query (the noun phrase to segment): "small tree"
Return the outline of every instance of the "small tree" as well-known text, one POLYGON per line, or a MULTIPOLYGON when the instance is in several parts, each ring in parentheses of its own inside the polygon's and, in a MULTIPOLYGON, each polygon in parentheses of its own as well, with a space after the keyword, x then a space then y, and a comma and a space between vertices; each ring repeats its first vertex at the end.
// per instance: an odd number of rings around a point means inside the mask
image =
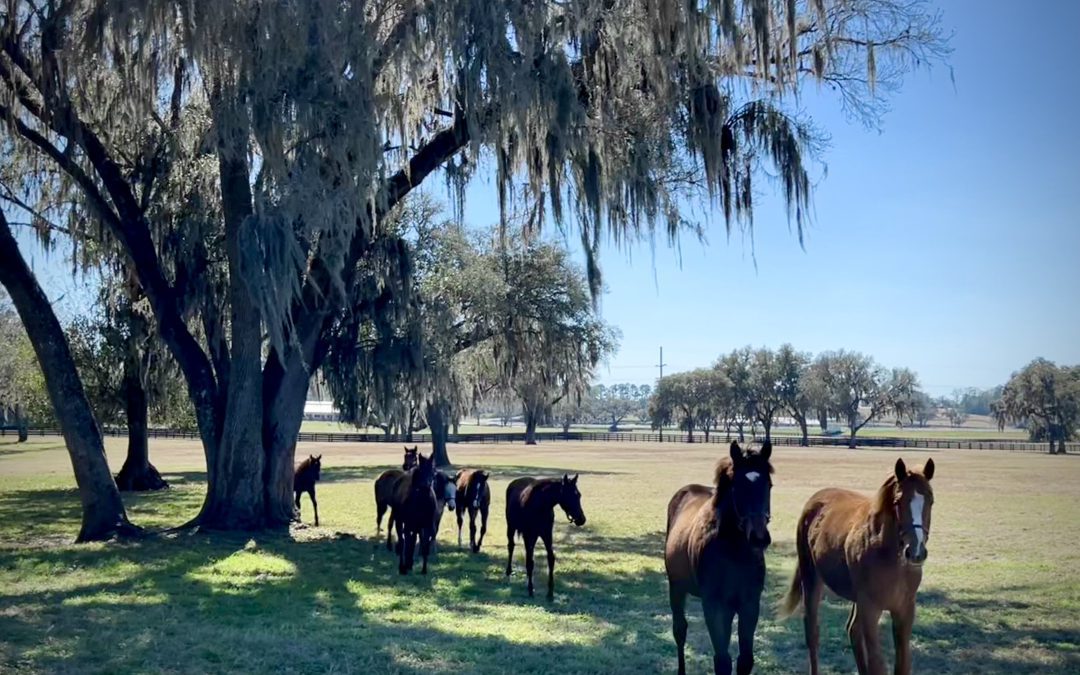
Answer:
POLYGON ((19 443, 28 440, 28 432, 31 421, 40 425, 51 424, 54 419, 44 380, 33 349, 19 318, 5 295, 0 300, 0 424, 15 426, 19 443))
POLYGON ((776 353, 764 347, 754 352, 750 368, 750 387, 753 415, 763 425, 766 441, 771 441, 771 431, 776 414, 785 406, 783 375, 776 353))
POLYGON ((1032 440, 1042 440, 1048 443, 1050 454, 1065 454, 1067 441, 1075 437, 1080 423, 1080 366, 1059 366, 1047 360, 1040 358, 1033 361, 1012 376, 1001 392, 1001 396, 992 406, 993 414, 1002 430, 1007 423, 1026 423, 1032 440))

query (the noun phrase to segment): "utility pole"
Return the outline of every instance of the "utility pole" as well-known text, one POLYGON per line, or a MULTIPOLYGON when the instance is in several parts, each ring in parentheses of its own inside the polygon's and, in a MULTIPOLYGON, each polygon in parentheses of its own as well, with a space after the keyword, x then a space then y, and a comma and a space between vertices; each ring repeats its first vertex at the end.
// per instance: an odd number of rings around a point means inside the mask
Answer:
MULTIPOLYGON (((659 369, 659 375, 658 386, 663 377, 663 369, 665 365, 663 358, 663 348, 664 347, 660 346, 659 350, 660 356, 658 365, 659 369)), ((663 442, 663 425, 661 421, 658 425, 659 433, 659 438, 660 442, 663 442)))

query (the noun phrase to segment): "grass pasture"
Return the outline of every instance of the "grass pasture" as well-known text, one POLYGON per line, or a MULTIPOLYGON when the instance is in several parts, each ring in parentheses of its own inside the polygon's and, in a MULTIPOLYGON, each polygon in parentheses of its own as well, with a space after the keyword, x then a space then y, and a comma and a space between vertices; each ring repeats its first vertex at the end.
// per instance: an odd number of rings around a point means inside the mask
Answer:
MULTIPOLYGON (((323 481, 319 487, 321 527, 298 526, 288 535, 214 536, 182 534, 132 543, 70 545, 79 517, 70 466, 58 438, 16 445, 0 440, 0 672, 161 672, 427 673, 673 672, 675 662, 661 552, 666 501, 680 485, 708 481, 719 446, 587 443, 578 444, 450 446, 457 464, 493 470, 493 514, 482 554, 459 552, 452 515, 445 516, 431 575, 398 577, 393 557, 375 539, 371 480, 401 459, 399 445, 303 444, 297 453, 324 453, 323 481), (556 524, 556 600, 533 599, 525 593, 523 549, 518 545, 512 579, 505 581, 504 487, 512 477, 523 474, 559 475, 578 472, 588 524, 577 530, 561 519, 556 524)), ((1076 457, 937 450, 933 527, 914 637, 916 673, 1031 673, 1080 672, 1080 461, 1076 457)), ((786 588, 793 565, 793 526, 804 500, 819 487, 839 484, 870 492, 889 474, 895 451, 781 448, 777 449, 766 608, 757 634, 757 673, 806 672, 800 619, 778 622, 772 607, 786 588)), ((164 493, 126 497, 132 519, 144 526, 176 525, 195 513, 202 498, 203 454, 195 442, 153 441, 152 459, 175 487, 164 493)), ((825 673, 851 673, 855 669, 843 628, 848 608, 834 600, 823 607, 822 656, 825 673)), ((690 603, 689 671, 711 672, 711 652, 699 605, 690 603)), ((119 467, 124 442, 109 439, 110 465, 119 467)), ((928 454, 906 450, 907 461, 920 463, 928 454)), ((303 520, 310 522, 311 505, 304 497, 303 520)), ((536 568, 547 573, 542 552, 536 568)))

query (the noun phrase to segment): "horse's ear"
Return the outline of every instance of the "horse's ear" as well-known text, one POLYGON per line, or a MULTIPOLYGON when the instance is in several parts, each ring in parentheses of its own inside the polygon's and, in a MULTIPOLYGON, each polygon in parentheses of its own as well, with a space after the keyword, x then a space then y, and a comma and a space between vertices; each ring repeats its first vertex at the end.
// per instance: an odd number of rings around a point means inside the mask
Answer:
POLYGON ((906 466, 902 458, 898 458, 895 467, 895 474, 898 481, 902 481, 906 479, 907 475, 907 471, 906 466))
POLYGON ((481 471, 481 476, 486 480, 490 478, 490 473, 487 471, 481 471))
POLYGON ((736 441, 732 441, 730 448, 730 455, 732 460, 736 463, 740 462, 743 458, 743 453, 741 448, 736 441))
POLYGON ((927 481, 932 480, 935 470, 935 466, 932 458, 928 459, 923 468, 923 474, 927 481))
POLYGON ((575 476, 571 479, 571 483, 575 484, 576 486, 579 476, 579 474, 575 474, 575 476))
POLYGON ((765 441, 760 450, 759 455, 764 460, 768 461, 771 456, 772 450, 772 446, 771 441, 765 441))
POLYGON ((321 454, 314 458, 316 462, 321 462, 322 456, 321 454))
POLYGON ((564 473, 564 475, 562 481, 564 483, 568 483, 570 482, 569 475, 564 473))

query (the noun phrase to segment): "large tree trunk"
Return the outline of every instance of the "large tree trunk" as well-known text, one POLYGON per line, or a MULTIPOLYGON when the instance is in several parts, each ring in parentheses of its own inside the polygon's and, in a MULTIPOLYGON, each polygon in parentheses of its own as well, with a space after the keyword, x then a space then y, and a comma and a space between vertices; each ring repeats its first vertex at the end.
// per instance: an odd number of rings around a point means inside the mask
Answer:
POLYGON ((447 450, 447 438, 449 426, 446 420, 447 416, 446 406, 438 402, 428 402, 426 406, 427 421, 432 438, 432 456, 437 467, 443 467, 451 465, 447 450))
POLYGON ((762 420, 765 435, 764 440, 766 442, 771 442, 771 428, 774 420, 770 417, 762 420))
MULTIPOLYGON (((219 167, 225 226, 225 243, 230 272, 228 286, 231 311, 231 336, 229 374, 220 438, 208 468, 208 492, 199 520, 201 525, 210 529, 243 530, 260 529, 268 525, 265 490, 267 461, 263 445, 262 342, 261 320, 257 303, 244 279, 245 273, 243 248, 254 243, 243 235, 252 211, 245 145, 236 139, 245 138, 235 130, 224 130, 224 147, 219 148, 219 167)), ((259 274, 260 270, 249 270, 250 274, 259 274)))
POLYGON ((828 415, 826 410, 818 410, 818 421, 821 431, 824 432, 828 430, 828 415))
POLYGON ((126 460, 116 478, 117 488, 122 491, 152 491, 167 488, 168 484, 149 460, 148 447, 148 398, 138 370, 138 365, 129 358, 125 365, 124 388, 126 415, 128 430, 128 448, 126 460))
POLYGON ((140 532, 127 519, 123 503, 108 466, 101 432, 92 412, 63 331, 47 298, 23 259, 4 215, 0 210, 0 281, 9 293, 31 342, 43 373, 47 391, 61 429, 73 468, 82 506, 82 522, 77 541, 105 540, 114 535, 131 535, 140 532))
POLYGON ((20 406, 16 406, 13 410, 14 412, 18 438, 19 443, 27 442, 28 438, 28 427, 29 421, 27 417, 23 412, 20 406))
POLYGON ((850 433, 848 445, 849 449, 856 449, 856 435, 858 431, 857 421, 857 417, 850 415, 848 420, 850 433))
POLYGON ((805 416, 798 416, 796 419, 799 425, 801 433, 801 446, 805 447, 809 447, 808 434, 808 425, 805 416))
POLYGON ((539 410, 538 406, 531 406, 525 405, 524 412, 526 426, 525 445, 534 445, 537 443, 536 438, 536 430, 538 422, 539 410))
POLYGON ((687 443, 694 443, 694 438, 693 434, 694 430, 694 426, 693 422, 687 422, 687 443))

